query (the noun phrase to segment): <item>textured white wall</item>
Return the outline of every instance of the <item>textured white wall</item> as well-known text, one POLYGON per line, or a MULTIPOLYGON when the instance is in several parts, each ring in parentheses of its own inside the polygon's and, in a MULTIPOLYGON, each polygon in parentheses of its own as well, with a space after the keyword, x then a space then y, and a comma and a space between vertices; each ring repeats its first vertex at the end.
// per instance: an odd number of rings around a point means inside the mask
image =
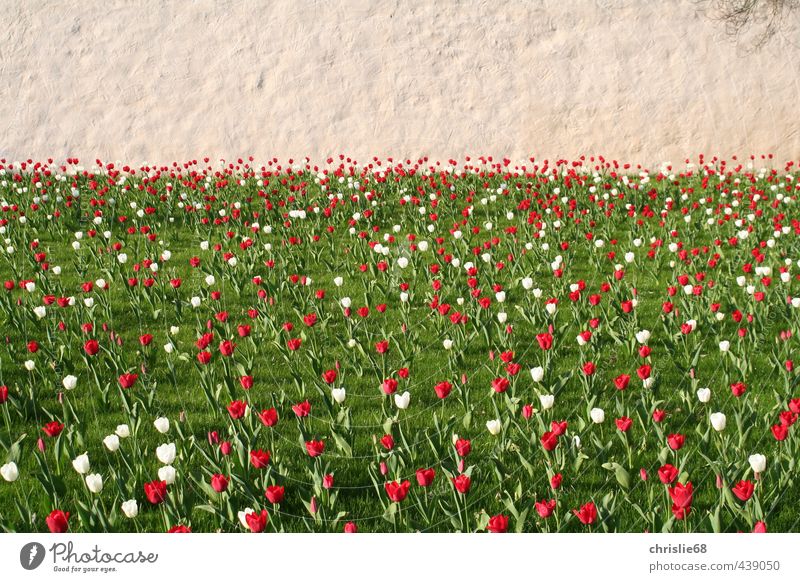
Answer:
POLYGON ((370 0, 245 2, 201 0, 195 2, 63 0, 54 4, 0 0, 0 154, 14 158, 76 155, 92 159, 163 162, 205 156, 230 158, 251 153, 259 158, 311 155, 315 160, 344 151, 362 160, 372 155, 451 157, 483 153, 521 158, 601 153, 633 162, 679 161, 688 155, 774 152, 780 159, 800 158, 800 38, 778 38, 762 52, 742 55, 725 36, 719 24, 706 19, 691 0, 540 0, 536 1, 370 0))

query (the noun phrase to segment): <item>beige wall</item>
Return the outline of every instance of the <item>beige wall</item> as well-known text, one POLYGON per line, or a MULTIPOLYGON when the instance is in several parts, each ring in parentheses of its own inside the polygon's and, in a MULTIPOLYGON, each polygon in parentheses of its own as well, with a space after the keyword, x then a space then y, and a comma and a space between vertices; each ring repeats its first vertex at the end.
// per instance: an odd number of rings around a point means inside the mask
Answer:
POLYGON ((693 154, 772 152, 784 159, 800 157, 800 37, 778 38, 759 54, 741 53, 725 36, 719 24, 706 19, 692 0, 600 0, 462 1, 341 0, 330 2, 279 1, 267 3, 201 0, 196 2, 63 0, 50 6, 34 1, 0 0, 0 154, 14 158, 76 155, 139 162, 255 154, 258 158, 350 153, 362 161, 372 155, 449 157, 485 153, 522 158, 600 153, 632 161, 678 161, 693 154))

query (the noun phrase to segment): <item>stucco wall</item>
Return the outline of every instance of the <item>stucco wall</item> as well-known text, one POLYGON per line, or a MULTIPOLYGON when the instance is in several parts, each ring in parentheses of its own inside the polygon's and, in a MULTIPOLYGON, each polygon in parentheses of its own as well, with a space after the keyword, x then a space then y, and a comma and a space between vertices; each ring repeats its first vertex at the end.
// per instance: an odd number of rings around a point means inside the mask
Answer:
POLYGON ((132 3, 66 0, 47 6, 42 2, 0 0, 0 154, 14 158, 75 155, 140 162, 180 160, 205 155, 230 158, 251 153, 259 158, 311 155, 315 160, 344 151, 362 160, 371 155, 446 157, 485 153, 522 158, 600 153, 636 162, 677 161, 694 154, 771 152, 784 159, 800 157, 800 38, 777 38, 760 53, 742 53, 728 40, 719 24, 707 19, 692 0, 605 0, 457 1, 343 0, 332 2, 281 1, 266 3, 227 1, 168 2, 147 0, 132 3))

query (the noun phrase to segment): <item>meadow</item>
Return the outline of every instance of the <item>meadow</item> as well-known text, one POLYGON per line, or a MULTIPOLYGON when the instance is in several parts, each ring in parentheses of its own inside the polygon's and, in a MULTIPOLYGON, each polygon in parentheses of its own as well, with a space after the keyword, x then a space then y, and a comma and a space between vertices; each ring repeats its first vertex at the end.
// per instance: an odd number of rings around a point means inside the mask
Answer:
POLYGON ((797 421, 800 394, 794 360, 800 315, 800 220, 796 166, 764 158, 725 161, 710 157, 647 169, 600 158, 520 162, 486 157, 448 161, 375 159, 358 163, 341 155, 324 161, 215 162, 203 159, 152 167, 80 160, 0 163, 0 319, 5 340, 0 351, 0 526, 4 531, 215 532, 761 532, 800 531, 797 421))

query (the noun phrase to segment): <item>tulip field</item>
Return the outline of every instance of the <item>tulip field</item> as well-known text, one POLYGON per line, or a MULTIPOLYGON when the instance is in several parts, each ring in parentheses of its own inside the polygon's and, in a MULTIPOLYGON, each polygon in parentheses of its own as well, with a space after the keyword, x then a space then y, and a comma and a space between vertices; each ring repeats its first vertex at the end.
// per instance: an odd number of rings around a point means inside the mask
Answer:
POLYGON ((340 155, 326 160, 218 161, 203 159, 157 167, 85 160, 0 162, 0 476, 0 529, 15 532, 800 532, 800 428, 800 378, 795 362, 800 344, 800 220, 798 168, 767 156, 725 161, 704 157, 648 168, 596 157, 554 161, 472 158, 448 161, 377 159, 358 162, 340 155))

